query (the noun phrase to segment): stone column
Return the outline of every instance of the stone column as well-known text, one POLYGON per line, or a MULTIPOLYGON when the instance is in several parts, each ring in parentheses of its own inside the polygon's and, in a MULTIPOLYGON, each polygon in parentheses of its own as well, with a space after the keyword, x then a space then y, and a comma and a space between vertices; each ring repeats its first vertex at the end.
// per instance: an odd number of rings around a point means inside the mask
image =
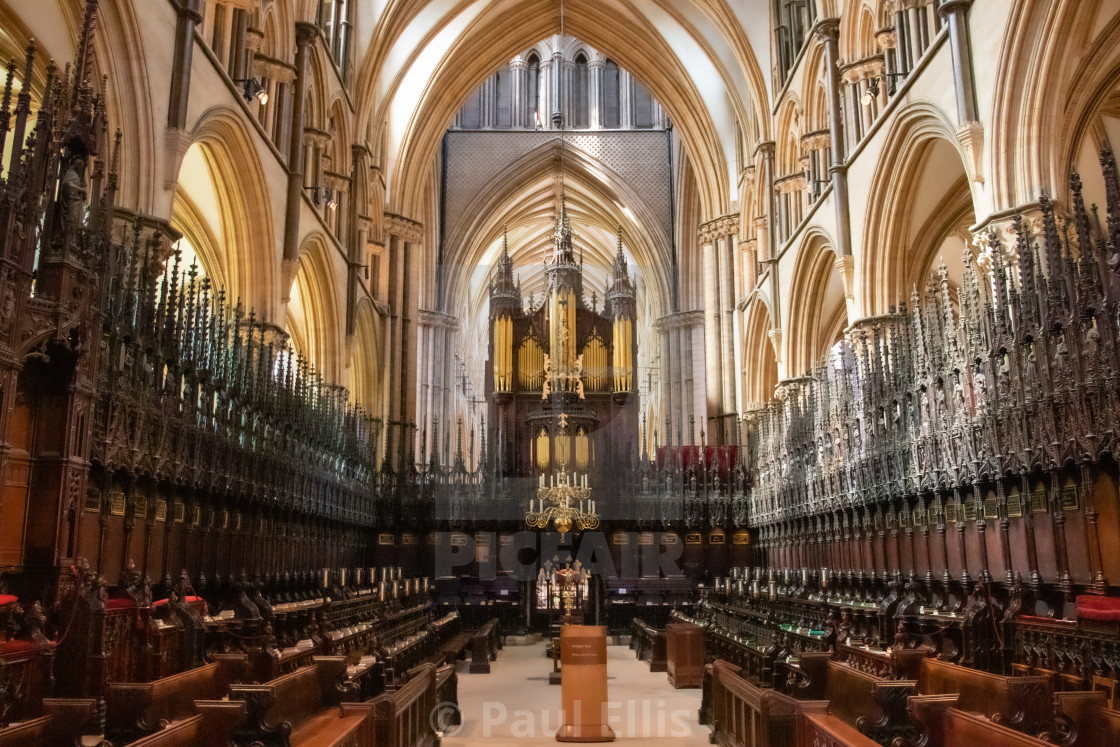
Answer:
MULTIPOLYGON (((889 76, 899 72, 897 56, 898 38, 896 31, 889 29, 884 29, 876 33, 876 42, 883 55, 886 76, 889 76)), ((887 77, 885 81, 884 89, 888 88, 890 79, 891 78, 887 77)))
POLYGON ((599 129, 601 120, 602 98, 602 80, 605 61, 601 59, 593 59, 588 62, 588 123, 590 129, 599 129))
MULTIPOLYGON (((738 215, 722 217, 719 222, 718 254, 719 260, 721 312, 723 317, 720 329, 723 367, 722 374, 723 396, 721 426, 726 426, 726 418, 735 414, 737 370, 735 309, 737 298, 735 291, 735 257, 737 250, 738 215)), ((727 427, 720 427, 720 443, 727 443, 726 439, 731 433, 727 427)))
POLYGON ((653 427, 661 434, 660 445, 668 445, 669 434, 665 427, 665 420, 673 411, 671 369, 672 363, 676 358, 676 351, 672 344, 672 332, 663 327, 659 320, 653 324, 659 335, 659 350, 661 402, 660 422, 652 422, 653 427))
POLYGON ((910 57, 910 45, 905 10, 900 7, 894 14, 898 48, 898 64, 901 72, 908 74, 913 68, 913 62, 910 57))
POLYGON ((438 418, 441 433, 448 434, 455 421, 455 413, 451 412, 448 394, 454 383, 454 372, 450 370, 451 360, 447 354, 451 335, 460 329, 460 323, 456 317, 441 312, 420 309, 418 313, 417 325, 422 345, 420 359, 424 368, 420 375, 421 385, 419 409, 419 427, 426 440, 424 445, 430 457, 434 450, 440 453, 441 444, 436 441, 434 425, 438 418))
POLYGON ((700 243, 702 247, 703 265, 703 286, 705 313, 704 328, 706 411, 704 420, 717 418, 723 413, 723 387, 722 383, 723 363, 721 334, 722 312, 720 297, 719 267, 716 243, 719 237, 715 235, 715 227, 710 224, 701 225, 700 243))
POLYGON ((745 296, 753 291, 757 281, 758 241, 757 238, 740 243, 742 288, 741 296, 745 296))
POLYGON ((528 126, 532 127, 532 122, 526 122, 527 112, 526 100, 527 92, 527 63, 519 58, 510 62, 511 78, 511 95, 510 99, 511 113, 511 124, 513 128, 522 128, 528 126))
POLYGON ((848 185, 844 149, 843 118, 840 95, 840 80, 838 47, 839 19, 825 19, 818 26, 818 32, 825 47, 825 67, 827 79, 826 89, 829 105, 829 120, 832 163, 830 169, 836 218, 837 256, 852 256, 848 185))
MULTIPOLYGON (((291 129, 289 145, 289 171, 283 251, 283 261, 293 264, 298 256, 299 217, 304 171, 304 112, 306 104, 306 84, 309 49, 319 35, 319 28, 312 23, 296 23, 296 34, 297 48, 291 114, 291 129)), ((290 292, 289 283, 282 290, 285 299, 290 292)), ((290 267, 290 273, 294 278, 295 267, 290 267)))
POLYGON ((969 26, 967 16, 972 0, 944 0, 938 11, 948 24, 953 63, 958 120, 961 125, 978 120, 975 84, 969 26))
POLYGON ((246 51, 248 28, 248 11, 236 7, 232 12, 232 32, 229 64, 227 68, 230 76, 234 80, 247 78, 248 69, 246 51))
POLYGON ((555 51, 552 58, 550 88, 552 95, 551 119, 553 128, 559 129, 562 123, 566 123, 567 119, 564 114, 566 107, 566 98, 563 94, 564 63, 561 51, 555 51))
POLYGON ((906 10, 906 17, 907 37, 910 47, 911 69, 916 67, 922 55, 924 50, 922 45, 920 24, 919 11, 912 3, 906 10))
POLYGON ((178 15, 175 36, 174 58, 172 70, 167 126, 172 129, 181 130, 185 125, 189 95, 194 42, 194 32, 197 25, 202 22, 201 8, 201 0, 180 0, 178 7, 178 15))
POLYGON ((620 129, 629 129, 633 127, 632 88, 632 80, 629 72, 619 68, 619 95, 620 117, 620 129))
MULTIPOLYGON (((359 274, 365 249, 366 231, 361 229, 361 220, 362 206, 358 205, 358 199, 348 199, 346 215, 347 223, 347 294, 345 330, 347 337, 351 337, 355 332, 359 274)), ((351 191, 357 192, 357 185, 366 177, 368 150, 363 146, 354 145, 352 148, 351 191)))

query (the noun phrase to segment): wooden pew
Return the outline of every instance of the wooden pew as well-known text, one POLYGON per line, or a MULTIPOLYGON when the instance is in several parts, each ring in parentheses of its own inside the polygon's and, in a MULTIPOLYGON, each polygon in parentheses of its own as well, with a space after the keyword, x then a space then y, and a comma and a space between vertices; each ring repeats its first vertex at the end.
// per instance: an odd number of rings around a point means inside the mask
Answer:
POLYGON ((828 712, 828 703, 823 701, 804 701, 799 704, 800 715, 797 721, 797 747, 817 747, 821 745, 843 745, 847 747, 877 747, 879 743, 864 735, 847 723, 828 712))
POLYGON ((171 724, 160 730, 128 745, 128 747, 228 747, 231 743, 232 734, 245 719, 247 714, 246 704, 241 701, 207 701, 199 700, 196 704, 198 714, 171 724))
POLYGON ((850 667, 832 660, 828 665, 827 686, 828 709, 829 713, 854 728, 860 733, 884 744, 908 731, 909 719, 906 712, 907 698, 918 693, 918 683, 913 680, 887 680, 850 667))
POLYGON ((929 656, 928 648, 908 648, 875 649, 864 646, 838 643, 835 659, 851 667, 885 679, 898 679, 915 680, 919 678, 921 661, 929 656))
POLYGON ((78 745, 84 734, 95 734, 100 731, 97 715, 97 701, 93 699, 48 698, 42 700, 42 716, 0 728, 0 747, 25 747, 29 745, 78 745))
POLYGON ((1037 676, 1005 677, 929 658, 921 660, 917 690, 923 695, 959 694, 958 704, 959 710, 980 713, 997 723, 1027 734, 1049 732, 1054 728, 1053 695, 1048 678, 1037 676))
POLYGON ((375 742, 370 744, 379 747, 434 747, 440 743, 432 723, 432 714, 437 704, 437 677, 435 664, 426 663, 410 671, 410 677, 404 685, 393 692, 383 694, 365 704, 371 706, 375 725, 375 742))
POLYGON ((442 720, 444 725, 451 726, 461 725, 461 712, 459 708, 457 687, 458 681, 454 665, 450 664, 445 664, 437 668, 436 679, 437 703, 454 705, 437 714, 437 718, 442 720))
POLYGON ((111 741, 121 743, 131 741, 161 729, 166 723, 187 718, 196 713, 195 700, 219 700, 227 696, 231 684, 242 681, 247 673, 248 659, 245 655, 219 654, 212 663, 151 682, 137 683, 110 683, 106 701, 106 736, 111 741))
POLYGON ((1056 711, 1071 723, 1076 732, 1076 747, 1112 747, 1120 744, 1120 711, 1108 708, 1107 697, 1105 693, 1098 691, 1055 692, 1056 711))
POLYGON ((665 631, 658 630, 639 618, 634 618, 634 630, 638 643, 636 651, 637 658, 650 664, 650 672, 663 672, 667 671, 665 631))
POLYGON ((913 696, 908 699, 907 712, 914 730, 901 739, 896 739, 893 747, 938 747, 944 744, 944 718, 946 710, 957 707, 958 696, 954 694, 945 695, 921 695, 913 696))
POLYGON ((942 720, 943 744, 956 746, 981 745, 999 745, 999 747, 1041 747, 1052 743, 1004 726, 978 715, 951 707, 946 709, 942 720))
POLYGON ((230 688, 230 698, 245 701, 249 710, 246 724, 234 734, 237 740, 247 742, 258 741, 265 745, 314 745, 318 747, 343 744, 364 747, 376 747, 381 744, 374 739, 373 709, 367 704, 341 702, 346 690, 346 658, 333 657, 314 657, 313 665, 282 676, 262 685, 235 685, 230 688))
POLYGON ((496 618, 484 624, 472 637, 471 646, 472 659, 469 669, 470 673, 491 673, 490 661, 496 659, 497 651, 494 640, 498 622, 496 618))
POLYGON ((468 632, 461 632, 441 643, 439 648, 443 661, 447 663, 452 663, 461 658, 468 645, 472 643, 472 635, 468 632))
POLYGON ((758 747, 794 747, 795 743, 798 701, 773 690, 760 688, 740 676, 739 668, 725 661, 717 660, 711 664, 711 700, 708 717, 712 731, 711 738, 713 743, 728 747, 751 745, 758 747))

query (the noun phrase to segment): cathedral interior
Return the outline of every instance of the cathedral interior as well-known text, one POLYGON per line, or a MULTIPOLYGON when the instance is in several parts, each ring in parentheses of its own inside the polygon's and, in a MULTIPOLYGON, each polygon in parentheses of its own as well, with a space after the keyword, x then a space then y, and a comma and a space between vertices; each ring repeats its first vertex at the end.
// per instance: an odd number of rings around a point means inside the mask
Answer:
POLYGON ((655 745, 922 747, 1120 744, 1120 166, 1120 0, 0 0, 0 533, 0 745, 322 745, 424 747, 584 740, 491 717, 554 708, 580 670, 562 653, 565 630, 594 627, 606 636, 616 732, 655 745), (646 716, 627 724, 641 689, 646 716))

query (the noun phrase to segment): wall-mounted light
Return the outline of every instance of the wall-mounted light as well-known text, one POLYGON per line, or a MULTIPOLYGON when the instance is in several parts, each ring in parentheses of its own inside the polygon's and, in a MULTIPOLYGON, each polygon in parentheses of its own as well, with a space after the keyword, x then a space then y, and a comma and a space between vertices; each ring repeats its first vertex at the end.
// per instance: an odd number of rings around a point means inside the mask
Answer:
POLYGON ((316 206, 324 207, 332 209, 337 207, 337 198, 334 190, 328 187, 316 186, 310 186, 303 189, 310 191, 312 196, 312 200, 316 206))
MULTIPOLYGON (((861 97, 861 103, 866 106, 870 105, 874 99, 878 97, 880 92, 879 85, 879 76, 868 78, 868 90, 861 97)), ((889 96, 893 96, 897 93, 896 79, 905 79, 906 75, 903 73, 885 73, 884 77, 886 78, 888 87, 887 91, 889 96)))
POLYGON ((246 101, 251 103, 255 97, 262 106, 267 105, 269 98, 267 91, 264 85, 255 78, 250 77, 245 79, 234 79, 234 82, 242 84, 243 90, 243 95, 246 101))

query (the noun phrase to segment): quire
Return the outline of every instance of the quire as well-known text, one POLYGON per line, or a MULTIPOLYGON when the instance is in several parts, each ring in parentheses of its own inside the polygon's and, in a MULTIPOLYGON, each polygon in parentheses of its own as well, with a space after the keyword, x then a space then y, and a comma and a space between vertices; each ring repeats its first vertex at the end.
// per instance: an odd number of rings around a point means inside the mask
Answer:
POLYGON ((0 745, 452 747, 520 742, 647 740, 654 744, 789 747, 1101 746, 1120 744, 1120 2, 1063 0, 432 0, 0 0, 0 745))

